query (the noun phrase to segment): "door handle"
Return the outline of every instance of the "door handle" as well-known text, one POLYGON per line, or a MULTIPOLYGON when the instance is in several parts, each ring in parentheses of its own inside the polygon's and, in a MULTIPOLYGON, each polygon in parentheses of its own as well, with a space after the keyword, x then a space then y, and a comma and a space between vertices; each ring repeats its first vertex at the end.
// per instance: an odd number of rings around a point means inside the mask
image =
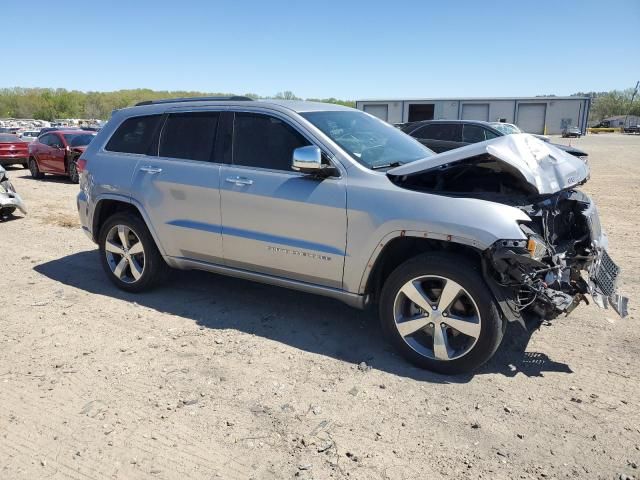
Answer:
POLYGON ((243 177, 228 177, 227 179, 226 177, 226 182, 232 183, 239 186, 246 185, 251 185, 253 184, 253 180, 243 177))
POLYGON ((140 171, 152 174, 156 174, 162 172, 162 168, 155 167, 151 166, 144 166, 139 168, 140 171))

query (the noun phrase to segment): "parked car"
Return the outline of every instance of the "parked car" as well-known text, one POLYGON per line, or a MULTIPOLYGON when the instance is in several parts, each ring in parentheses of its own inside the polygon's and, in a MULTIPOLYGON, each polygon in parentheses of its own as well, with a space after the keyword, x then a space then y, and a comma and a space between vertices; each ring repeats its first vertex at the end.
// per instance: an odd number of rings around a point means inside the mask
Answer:
MULTIPOLYGON (((471 120, 428 120, 405 124, 401 129, 435 152, 440 153, 471 144, 506 135, 507 128, 514 131, 509 133, 524 133, 512 124, 500 124, 500 129, 488 122, 471 120), (514 128, 505 127, 509 125, 514 128)), ((588 156, 586 152, 577 148, 558 144, 551 144, 555 147, 586 161, 588 156)), ((541 140, 547 141, 542 137, 541 140)))
MULTIPOLYGON (((506 135, 509 134, 527 133, 520 129, 517 125, 503 122, 488 122, 489 125, 502 133, 506 135)), ((551 140, 549 136, 538 134, 529 134, 543 141, 548 142, 551 140)))
POLYGON ((145 291, 167 275, 169 268, 200 269, 328 296, 360 308, 376 301, 385 336, 411 361, 420 366, 444 373, 468 372, 488 360, 499 346, 508 321, 524 323, 525 316, 550 319, 571 312, 589 293, 601 307, 609 305, 625 316, 627 300, 616 293, 617 266, 610 259, 595 205, 587 195, 576 189, 590 177, 586 163, 526 134, 502 136, 437 155, 403 132, 362 111, 324 103, 234 98, 147 102, 116 112, 78 160, 80 187, 77 203, 82 229, 99 247, 99 260, 109 280, 124 291, 145 291))
POLYGON ((25 142, 30 142, 34 140, 40 135, 40 131, 38 130, 32 130, 30 131, 25 131, 23 132, 19 135, 21 139, 25 142))
POLYGON ((68 175, 71 181, 75 183, 79 181, 77 166, 77 159, 94 137, 95 133, 81 130, 55 130, 41 135, 34 141, 29 144, 28 151, 29 155, 28 164, 32 177, 38 179, 43 178, 45 173, 68 175))
POLYGON ((567 126, 562 129, 561 133, 563 138, 573 137, 580 138, 582 135, 582 131, 576 126, 567 126))
POLYGON ((40 130, 40 135, 51 132, 55 131, 66 130, 66 131, 71 130, 82 130, 78 127, 58 126, 54 126, 56 127, 45 127, 40 130))
POLYGON ((23 141, 16 134, 0 133, 0 165, 5 165, 21 164, 26 168, 29 154, 28 149, 28 143, 23 141))

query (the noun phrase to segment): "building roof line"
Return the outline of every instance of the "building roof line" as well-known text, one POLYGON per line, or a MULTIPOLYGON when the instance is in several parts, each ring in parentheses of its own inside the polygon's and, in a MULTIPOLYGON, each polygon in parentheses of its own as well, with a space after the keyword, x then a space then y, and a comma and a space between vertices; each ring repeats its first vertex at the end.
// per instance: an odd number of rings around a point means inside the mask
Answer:
POLYGON ((374 98, 358 99, 355 101, 359 102, 405 102, 428 101, 494 101, 498 100, 507 101, 518 101, 522 100, 541 101, 566 100, 585 100, 590 99, 590 97, 580 96, 541 96, 537 97, 463 97, 453 98, 449 97, 433 98, 394 98, 388 99, 382 98, 372 99, 374 98))

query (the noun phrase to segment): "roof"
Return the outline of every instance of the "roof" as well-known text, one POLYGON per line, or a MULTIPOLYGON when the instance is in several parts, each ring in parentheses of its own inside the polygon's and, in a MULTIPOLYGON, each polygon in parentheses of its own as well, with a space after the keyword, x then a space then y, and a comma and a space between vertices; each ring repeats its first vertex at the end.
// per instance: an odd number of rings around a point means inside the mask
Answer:
POLYGON ((533 97, 467 97, 449 98, 445 97, 441 98, 412 98, 370 99, 358 99, 357 102, 407 102, 440 101, 520 101, 543 101, 566 100, 586 100, 591 97, 571 96, 535 96, 533 97))
POLYGON ((336 104, 298 100, 265 99, 249 100, 210 100, 204 99, 195 101, 178 99, 174 101, 168 99, 165 101, 141 105, 128 108, 145 108, 160 107, 164 110, 168 107, 174 107, 184 105, 190 107, 202 107, 218 105, 240 106, 244 107, 249 106, 276 106, 288 109, 299 113, 303 112, 320 111, 348 111, 354 109, 336 104))
POLYGON ((421 120, 412 122, 408 122, 400 125, 401 129, 406 132, 409 128, 413 129, 425 125, 442 123, 447 124, 466 124, 481 125, 489 128, 493 130, 494 128, 492 124, 502 123, 500 122, 490 122, 478 120, 445 119, 438 119, 436 120, 421 120))
POLYGON ((80 129, 74 128, 76 129, 59 129, 46 132, 44 133, 49 133, 70 134, 79 134, 83 133, 88 134, 94 134, 95 132, 87 130, 80 129))

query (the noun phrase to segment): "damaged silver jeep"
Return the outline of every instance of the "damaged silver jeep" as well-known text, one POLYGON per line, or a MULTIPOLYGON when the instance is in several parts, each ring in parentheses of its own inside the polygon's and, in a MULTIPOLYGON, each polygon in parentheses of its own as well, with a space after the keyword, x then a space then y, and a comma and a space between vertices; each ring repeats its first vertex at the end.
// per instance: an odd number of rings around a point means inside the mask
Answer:
POLYGON ((594 202, 577 188, 589 179, 589 168, 583 161, 529 135, 509 135, 437 155, 404 133, 364 112, 330 104, 231 97, 151 101, 116 112, 78 161, 81 188, 77 206, 85 233, 99 245, 101 263, 107 275, 119 288, 135 292, 149 288, 173 268, 204 270, 337 298, 359 309, 376 302, 384 332, 404 356, 419 366, 445 373, 469 372, 489 359, 499 347, 508 321, 524 323, 526 318, 550 319, 567 314, 590 297, 600 306, 626 315, 627 299, 615 292, 619 269, 607 253, 607 243, 594 202))
POLYGON ((18 209, 24 214, 26 214, 26 208, 20 196, 16 192, 14 187, 8 178, 6 170, 0 165, 0 219, 11 216, 18 209))

